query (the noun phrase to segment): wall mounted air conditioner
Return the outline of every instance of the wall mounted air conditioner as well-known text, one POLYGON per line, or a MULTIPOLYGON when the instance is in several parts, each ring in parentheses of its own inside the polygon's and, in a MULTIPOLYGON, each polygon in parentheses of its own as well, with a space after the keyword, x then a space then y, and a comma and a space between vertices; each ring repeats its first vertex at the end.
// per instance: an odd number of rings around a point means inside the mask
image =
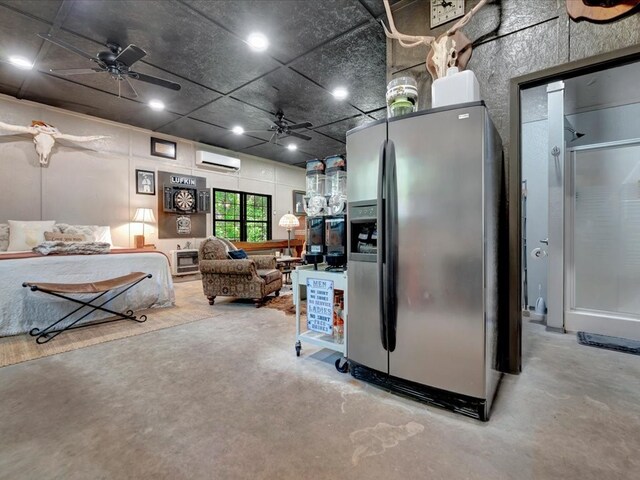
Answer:
POLYGON ((218 170, 228 172, 236 172, 240 170, 241 164, 240 159, 203 150, 196 150, 196 158, 195 162, 197 167, 218 170))

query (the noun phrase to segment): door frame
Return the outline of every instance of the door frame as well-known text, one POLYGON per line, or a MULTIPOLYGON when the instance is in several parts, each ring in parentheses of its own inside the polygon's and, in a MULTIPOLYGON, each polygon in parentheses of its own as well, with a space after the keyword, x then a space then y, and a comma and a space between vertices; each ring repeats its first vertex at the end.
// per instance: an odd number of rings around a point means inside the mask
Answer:
POLYGON ((510 79, 509 108, 510 128, 510 143, 505 164, 507 184, 508 253, 508 272, 505 272, 507 286, 500 291, 509 291, 502 307, 507 313, 506 323, 503 327, 504 338, 502 345, 501 370, 518 375, 522 368, 522 320, 521 297, 522 268, 521 193, 522 174, 521 169, 521 139, 520 90, 529 88, 635 62, 640 60, 640 44, 630 47, 567 63, 510 79))

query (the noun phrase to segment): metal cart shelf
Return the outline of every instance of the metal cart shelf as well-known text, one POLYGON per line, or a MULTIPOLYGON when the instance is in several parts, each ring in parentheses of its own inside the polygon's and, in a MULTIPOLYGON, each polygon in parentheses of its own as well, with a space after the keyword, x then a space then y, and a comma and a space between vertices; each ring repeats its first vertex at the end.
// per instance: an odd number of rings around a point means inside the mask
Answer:
POLYGON ((297 354, 299 357, 303 341, 310 344, 340 352, 345 358, 347 355, 346 347, 347 343, 347 329, 346 327, 348 315, 347 288, 347 272, 338 272, 326 271, 327 264, 319 264, 316 271, 312 265, 299 266, 292 272, 293 292, 293 300, 296 307, 296 342, 295 346, 297 354), (340 290, 344 292, 344 322, 345 326, 344 330, 343 343, 339 343, 335 342, 332 336, 327 334, 308 330, 305 324, 303 332, 302 329, 300 314, 300 304, 302 299, 302 295, 306 295, 306 291, 307 279, 313 279, 332 280, 334 285, 334 290, 340 290))

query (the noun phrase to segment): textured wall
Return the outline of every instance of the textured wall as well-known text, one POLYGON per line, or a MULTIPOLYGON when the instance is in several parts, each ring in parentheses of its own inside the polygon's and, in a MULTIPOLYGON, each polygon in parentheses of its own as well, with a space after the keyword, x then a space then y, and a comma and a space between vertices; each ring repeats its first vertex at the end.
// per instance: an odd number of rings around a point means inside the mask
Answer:
MULTIPOLYGON (((473 54, 468 66, 476 75, 480 84, 481 96, 486 102, 506 149, 509 143, 509 82, 511 78, 575 60, 634 45, 640 43, 640 13, 611 23, 601 24, 573 21, 566 15, 565 0, 493 0, 475 15, 471 22, 462 30, 474 43, 473 54)), ((420 108, 428 108, 431 102, 431 78, 425 70, 426 47, 402 48, 397 41, 387 40, 388 55, 387 72, 389 78, 409 73, 418 79, 420 88, 420 108)), ((406 34, 439 36, 454 23, 449 23, 430 31, 428 18, 429 0, 404 0, 393 6, 395 22, 399 31, 406 34)), ((466 6, 469 11, 479 0, 467 0, 466 6)))

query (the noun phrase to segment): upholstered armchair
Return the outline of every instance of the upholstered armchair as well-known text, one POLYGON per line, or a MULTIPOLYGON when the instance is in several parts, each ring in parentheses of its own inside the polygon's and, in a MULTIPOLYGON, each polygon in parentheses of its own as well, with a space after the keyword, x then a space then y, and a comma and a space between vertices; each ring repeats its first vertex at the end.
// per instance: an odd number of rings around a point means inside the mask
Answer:
POLYGON ((273 292, 278 296, 282 285, 282 273, 276 269, 276 260, 274 255, 255 255, 245 259, 230 259, 228 252, 237 248, 227 240, 215 237, 209 237, 201 243, 199 250, 199 268, 202 275, 203 289, 210 305, 214 304, 216 296, 229 296, 254 299, 257 307, 261 306, 266 296, 273 292))

